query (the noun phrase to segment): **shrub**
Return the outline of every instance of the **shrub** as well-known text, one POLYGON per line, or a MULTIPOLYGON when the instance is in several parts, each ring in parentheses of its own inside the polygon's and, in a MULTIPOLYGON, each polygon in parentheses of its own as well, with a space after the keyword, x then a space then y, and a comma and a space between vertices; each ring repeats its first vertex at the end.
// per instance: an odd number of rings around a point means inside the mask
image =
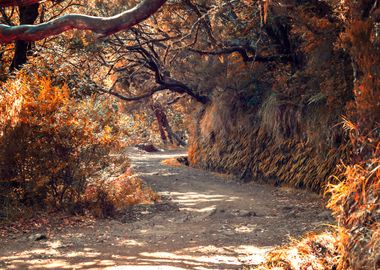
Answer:
POLYGON ((2 210, 29 207, 45 206, 64 209, 80 201, 86 188, 89 177, 105 165, 110 151, 117 143, 115 131, 109 124, 115 117, 109 109, 96 107, 96 100, 92 98, 78 101, 70 97, 69 90, 65 84, 55 85, 49 77, 29 76, 21 72, 14 78, 9 80, 1 85, 0 104, 0 205, 5 206, 2 210))
MULTIPOLYGON (((380 265, 380 243, 379 239, 380 231, 380 203, 379 199, 380 195, 380 158, 375 154, 374 157, 369 159, 361 167, 359 164, 348 166, 345 169, 342 182, 336 185, 331 186, 330 190, 331 196, 328 206, 332 209, 339 224, 339 251, 341 255, 338 269, 379 269, 380 265)), ((380 143, 377 149, 380 149, 380 143)))
POLYGON ((268 254, 265 262, 258 266, 253 268, 257 270, 307 270, 315 270, 336 269, 338 258, 338 250, 337 246, 338 244, 336 235, 330 232, 326 232, 318 234, 310 233, 300 240, 293 240, 288 246, 275 249, 268 254))
POLYGON ((90 209, 93 214, 98 217, 114 216, 116 209, 121 209, 126 206, 142 203, 149 203, 158 199, 158 195, 149 188, 148 187, 144 187, 142 181, 126 172, 123 174, 113 179, 106 181, 98 181, 87 186, 86 190, 82 197, 82 202, 85 208, 90 209))

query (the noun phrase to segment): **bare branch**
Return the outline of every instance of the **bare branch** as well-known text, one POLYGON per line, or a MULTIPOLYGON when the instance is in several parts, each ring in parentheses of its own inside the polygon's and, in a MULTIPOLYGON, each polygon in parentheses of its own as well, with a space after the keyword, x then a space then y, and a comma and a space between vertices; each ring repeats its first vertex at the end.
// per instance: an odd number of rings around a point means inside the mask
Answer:
POLYGON ((112 89, 108 91, 103 89, 98 89, 98 91, 104 93, 115 96, 116 97, 127 102, 136 101, 150 97, 154 94, 161 91, 166 90, 166 87, 162 86, 159 86, 153 89, 149 92, 139 96, 131 97, 127 97, 123 95, 116 92, 112 91, 112 89))
POLYGON ((184 4, 191 8, 196 14, 199 18, 202 18, 203 24, 211 41, 214 43, 218 43, 213 34, 211 24, 209 17, 207 13, 204 16, 202 13, 197 6, 198 5, 193 4, 191 0, 183 0, 184 4))
POLYGON ((260 62, 270 62, 274 61, 287 62, 292 61, 292 56, 288 54, 275 55, 267 56, 256 55, 254 50, 253 48, 249 48, 234 46, 236 47, 229 47, 218 50, 212 51, 208 51, 193 49, 189 49, 190 51, 203 55, 222 55, 231 54, 235 52, 240 54, 245 62, 251 62, 255 61, 260 62), (247 52, 250 52, 254 55, 250 56, 247 52))
POLYGON ((3 0, 2 2, 1 0, 0 7, 20 6, 27 6, 41 2, 43 1, 39 0, 3 0))
POLYGON ((16 40, 35 41, 43 39, 50 36, 57 35, 63 32, 74 29, 89 30, 102 35, 107 36, 120 31, 128 29, 146 19, 157 11, 167 0, 143 0, 140 4, 133 8, 117 15, 110 17, 100 17, 88 16, 80 14, 69 14, 42 24, 34 25, 6 26, 8 25, 0 24, 0 43, 8 43, 16 40))
MULTIPOLYGON (((169 90, 176 93, 183 94, 187 94, 200 103, 205 104, 209 102, 209 97, 201 95, 197 93, 187 85, 177 80, 172 78, 169 73, 165 72, 161 65, 159 59, 153 54, 151 47, 149 51, 142 46, 136 31, 135 32, 138 45, 134 46, 123 46, 130 52, 134 52, 140 55, 144 59, 140 64, 154 73, 156 83, 162 87, 162 90, 169 90)), ((117 39, 122 44, 124 44, 123 40, 117 39)), ((123 69, 122 67, 119 71, 123 69)))

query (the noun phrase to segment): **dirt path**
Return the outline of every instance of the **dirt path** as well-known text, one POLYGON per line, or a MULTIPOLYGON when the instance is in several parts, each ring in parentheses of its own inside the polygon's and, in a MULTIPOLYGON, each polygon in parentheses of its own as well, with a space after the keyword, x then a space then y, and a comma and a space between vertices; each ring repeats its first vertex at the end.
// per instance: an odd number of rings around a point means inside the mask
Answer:
POLYGON ((49 232, 47 241, 33 241, 28 239, 28 235, 18 235, 2 239, 0 250, 0 269, 7 269, 228 269, 240 269, 245 264, 257 264, 261 262, 265 253, 273 247, 288 242, 289 236, 298 237, 310 230, 320 228, 330 220, 329 214, 322 207, 323 203, 317 195, 302 191, 256 184, 237 184, 234 178, 185 167, 168 167, 159 163, 164 159, 185 154, 179 151, 163 152, 149 154, 136 150, 130 150, 129 154, 135 171, 152 187, 162 195, 163 201, 153 206, 137 206, 128 211, 120 221, 110 220, 100 220, 86 226, 49 232))

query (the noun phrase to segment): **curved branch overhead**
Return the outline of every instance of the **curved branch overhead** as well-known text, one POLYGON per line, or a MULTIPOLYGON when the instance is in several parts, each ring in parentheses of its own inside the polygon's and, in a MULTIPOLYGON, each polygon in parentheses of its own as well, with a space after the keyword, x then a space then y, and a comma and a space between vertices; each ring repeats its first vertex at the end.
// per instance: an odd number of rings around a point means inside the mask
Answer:
POLYGON ((143 0, 140 4, 131 9, 117 15, 110 17, 97 17, 78 14, 69 14, 50 21, 48 22, 36 25, 29 25, 11 26, 0 24, 0 43, 8 43, 16 40, 35 41, 43 39, 52 36, 60 34, 66 31, 74 29, 87 30, 106 36, 124 30, 128 29, 146 19, 156 12, 167 0, 143 0))
POLYGON ((27 6, 41 2, 43 2, 40 0, 4 0, 0 2, 0 7, 4 7, 19 6, 27 6))

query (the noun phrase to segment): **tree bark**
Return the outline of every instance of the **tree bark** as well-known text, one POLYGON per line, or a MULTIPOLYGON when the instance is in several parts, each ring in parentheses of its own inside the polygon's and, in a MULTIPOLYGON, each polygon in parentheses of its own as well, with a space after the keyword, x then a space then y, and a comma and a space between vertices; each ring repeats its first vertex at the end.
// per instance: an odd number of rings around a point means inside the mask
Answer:
POLYGON ((59 34, 72 29, 89 30, 102 35, 107 36, 123 30, 128 29, 146 19, 156 12, 157 12, 159 8, 165 4, 166 0, 143 0, 140 4, 133 8, 117 15, 110 17, 100 17, 88 16, 80 14, 69 14, 55 19, 48 22, 35 25, 29 25, 11 26, 0 24, 0 43, 8 43, 16 40, 31 41, 35 41, 59 34))
POLYGON ((168 136, 166 136, 165 129, 167 130, 168 121, 165 113, 161 105, 157 103, 153 103, 151 106, 152 109, 156 117, 160 133, 163 143, 166 144, 168 138, 171 143, 173 143, 172 138, 168 132, 168 136))
POLYGON ((167 137, 165 133, 162 121, 162 117, 160 108, 156 105, 158 104, 153 103, 151 106, 152 110, 154 113, 156 117, 160 134, 162 141, 165 145, 167 142, 167 137))
POLYGON ((167 142, 167 139, 169 139, 170 143, 173 144, 173 139, 176 141, 177 145, 184 146, 186 146, 186 143, 179 138, 172 130, 163 107, 158 103, 153 103, 151 106, 155 114, 159 127, 161 137, 164 144, 168 143, 167 142), (166 135, 165 133, 166 130, 166 135))
POLYGON ((40 0, 2 0, 0 3, 0 7, 4 7, 19 6, 29 6, 35 4, 37 4, 42 1, 40 0))
MULTIPOLYGON (((13 71, 14 69, 18 69, 27 62, 27 56, 30 51, 32 46, 31 42, 24 41, 22 40, 17 40, 15 46, 15 54, 12 63, 10 67, 10 71, 13 71)), ((39 3, 28 6, 29 7, 21 6, 19 7, 20 25, 29 25, 34 24, 34 23, 38 17, 39 13, 39 3)))

